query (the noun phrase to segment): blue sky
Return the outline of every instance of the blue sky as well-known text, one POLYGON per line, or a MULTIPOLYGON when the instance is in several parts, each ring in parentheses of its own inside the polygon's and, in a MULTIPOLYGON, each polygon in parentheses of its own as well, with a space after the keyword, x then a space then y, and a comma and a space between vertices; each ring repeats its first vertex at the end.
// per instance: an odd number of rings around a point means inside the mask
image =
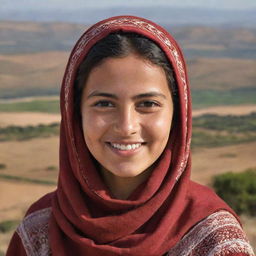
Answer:
POLYGON ((35 9, 52 9, 50 8, 74 9, 84 7, 95 7, 93 8, 101 7, 103 8, 119 6, 128 6, 132 7, 147 6, 166 5, 176 7, 196 7, 226 9, 245 9, 256 8, 256 0, 0 0, 0 4, 1 8, 9 9, 13 10, 22 8, 35 9))

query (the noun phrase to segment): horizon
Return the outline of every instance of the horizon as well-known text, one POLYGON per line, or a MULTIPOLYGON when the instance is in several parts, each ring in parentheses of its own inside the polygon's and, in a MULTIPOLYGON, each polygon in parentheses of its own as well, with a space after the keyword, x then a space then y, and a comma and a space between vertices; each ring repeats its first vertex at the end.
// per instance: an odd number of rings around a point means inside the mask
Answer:
POLYGON ((41 9, 49 10, 57 8, 61 10, 74 10, 82 8, 87 8, 100 9, 105 8, 109 9, 113 8, 130 7, 138 8, 143 7, 164 7, 162 6, 177 8, 193 8, 206 9, 229 10, 243 10, 256 9, 256 1, 250 0, 227 0, 224 2, 220 0, 211 0, 206 2, 202 0, 195 0, 192 2, 188 0, 181 1, 177 0, 158 0, 157 3, 153 0, 128 0, 130 2, 122 3, 118 0, 112 0, 110 3, 109 0, 98 0, 96 5, 94 0, 75 0, 71 2, 66 0, 45 0, 40 2, 33 0, 12 0, 11 2, 8 0, 0 0, 0 3, 2 7, 2 11, 4 10, 8 11, 23 10, 43 10, 41 9))
MULTIPOLYGON (((225 8, 225 4, 221 10, 219 5, 215 5, 212 9, 210 3, 206 6, 200 3, 200 0, 197 0, 193 6, 184 5, 186 1, 181 5, 177 5, 177 0, 172 0, 168 5, 163 4, 168 0, 159 0, 157 8, 152 4, 152 0, 138 0, 138 4, 132 4, 134 0, 130 0, 129 4, 122 4, 114 5, 115 2, 104 7, 104 5, 96 6, 90 2, 91 0, 81 3, 82 0, 75 0, 76 2, 72 8, 69 8, 70 4, 65 5, 66 0, 62 0, 62 5, 58 4, 60 0, 52 0, 51 4, 48 4, 50 0, 46 0, 35 5, 35 0, 22 0, 16 5, 11 4, 5 0, 0 0, 0 3, 4 2, 0 11, 0 21, 15 21, 20 22, 24 21, 39 22, 58 22, 82 24, 93 24, 99 21, 113 16, 128 15, 142 17, 153 21, 160 24, 182 26, 187 25, 220 26, 255 28, 256 24, 255 16, 256 14, 256 5, 253 9, 248 7, 253 5, 244 5, 242 10, 237 8, 241 5, 232 5, 232 8, 225 8), (145 1, 150 1, 150 4, 145 5, 145 1), (33 4, 27 4, 31 2, 33 4)), ((211 4, 219 2, 219 0, 212 0, 211 4)), ((106 4, 106 0, 97 0, 106 4)), ((238 2, 234 0, 229 0, 229 2, 238 2)))

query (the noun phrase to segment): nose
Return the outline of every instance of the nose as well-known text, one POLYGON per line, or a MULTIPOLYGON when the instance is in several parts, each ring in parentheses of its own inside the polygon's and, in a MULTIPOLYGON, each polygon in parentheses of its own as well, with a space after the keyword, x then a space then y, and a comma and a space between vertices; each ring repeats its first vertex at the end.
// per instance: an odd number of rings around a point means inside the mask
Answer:
POLYGON ((139 129, 139 117, 135 110, 131 107, 124 107, 124 108, 119 110, 114 124, 114 131, 118 133, 122 136, 129 136, 137 133, 139 129))

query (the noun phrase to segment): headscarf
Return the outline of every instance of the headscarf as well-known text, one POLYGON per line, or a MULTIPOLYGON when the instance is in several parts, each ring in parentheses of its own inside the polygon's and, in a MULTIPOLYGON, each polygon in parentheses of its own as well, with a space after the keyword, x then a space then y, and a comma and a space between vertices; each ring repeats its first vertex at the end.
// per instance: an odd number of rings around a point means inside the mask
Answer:
POLYGON ((197 223, 211 214, 221 209, 231 210, 209 189, 190 181, 191 159, 190 145, 191 141, 191 100, 188 77, 184 59, 181 50, 172 36, 160 26, 148 20, 132 16, 119 16, 104 20, 90 27, 81 37, 72 50, 64 75, 61 92, 61 116, 62 114, 60 141, 60 171, 57 190, 53 199, 52 206, 53 213, 49 224, 50 246, 53 255, 74 255, 113 256, 118 255, 133 256, 145 255, 150 256, 163 255, 176 245, 187 232, 197 223), (74 86, 78 69, 88 52, 94 44, 111 33, 117 31, 137 33, 154 41, 165 53, 173 68, 179 95, 178 118, 172 129, 170 138, 164 151, 158 160, 150 177, 143 183, 125 200, 113 198, 109 190, 100 176, 97 166, 84 141, 81 121, 77 119, 74 108, 74 86))

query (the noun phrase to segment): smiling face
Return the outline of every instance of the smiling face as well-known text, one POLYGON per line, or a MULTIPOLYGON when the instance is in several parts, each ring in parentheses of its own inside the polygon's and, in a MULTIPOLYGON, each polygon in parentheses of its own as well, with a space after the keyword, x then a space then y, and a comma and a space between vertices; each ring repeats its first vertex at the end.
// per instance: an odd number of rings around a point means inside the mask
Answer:
POLYGON ((113 175, 121 177, 134 177, 142 173, 150 167, 159 157, 163 151, 167 143, 171 127, 173 108, 172 98, 164 70, 160 67, 134 54, 130 54, 129 56, 121 58, 107 58, 99 65, 92 69, 86 82, 82 95, 81 106, 82 124, 85 142, 90 152, 99 163, 103 170, 111 172, 113 175))

